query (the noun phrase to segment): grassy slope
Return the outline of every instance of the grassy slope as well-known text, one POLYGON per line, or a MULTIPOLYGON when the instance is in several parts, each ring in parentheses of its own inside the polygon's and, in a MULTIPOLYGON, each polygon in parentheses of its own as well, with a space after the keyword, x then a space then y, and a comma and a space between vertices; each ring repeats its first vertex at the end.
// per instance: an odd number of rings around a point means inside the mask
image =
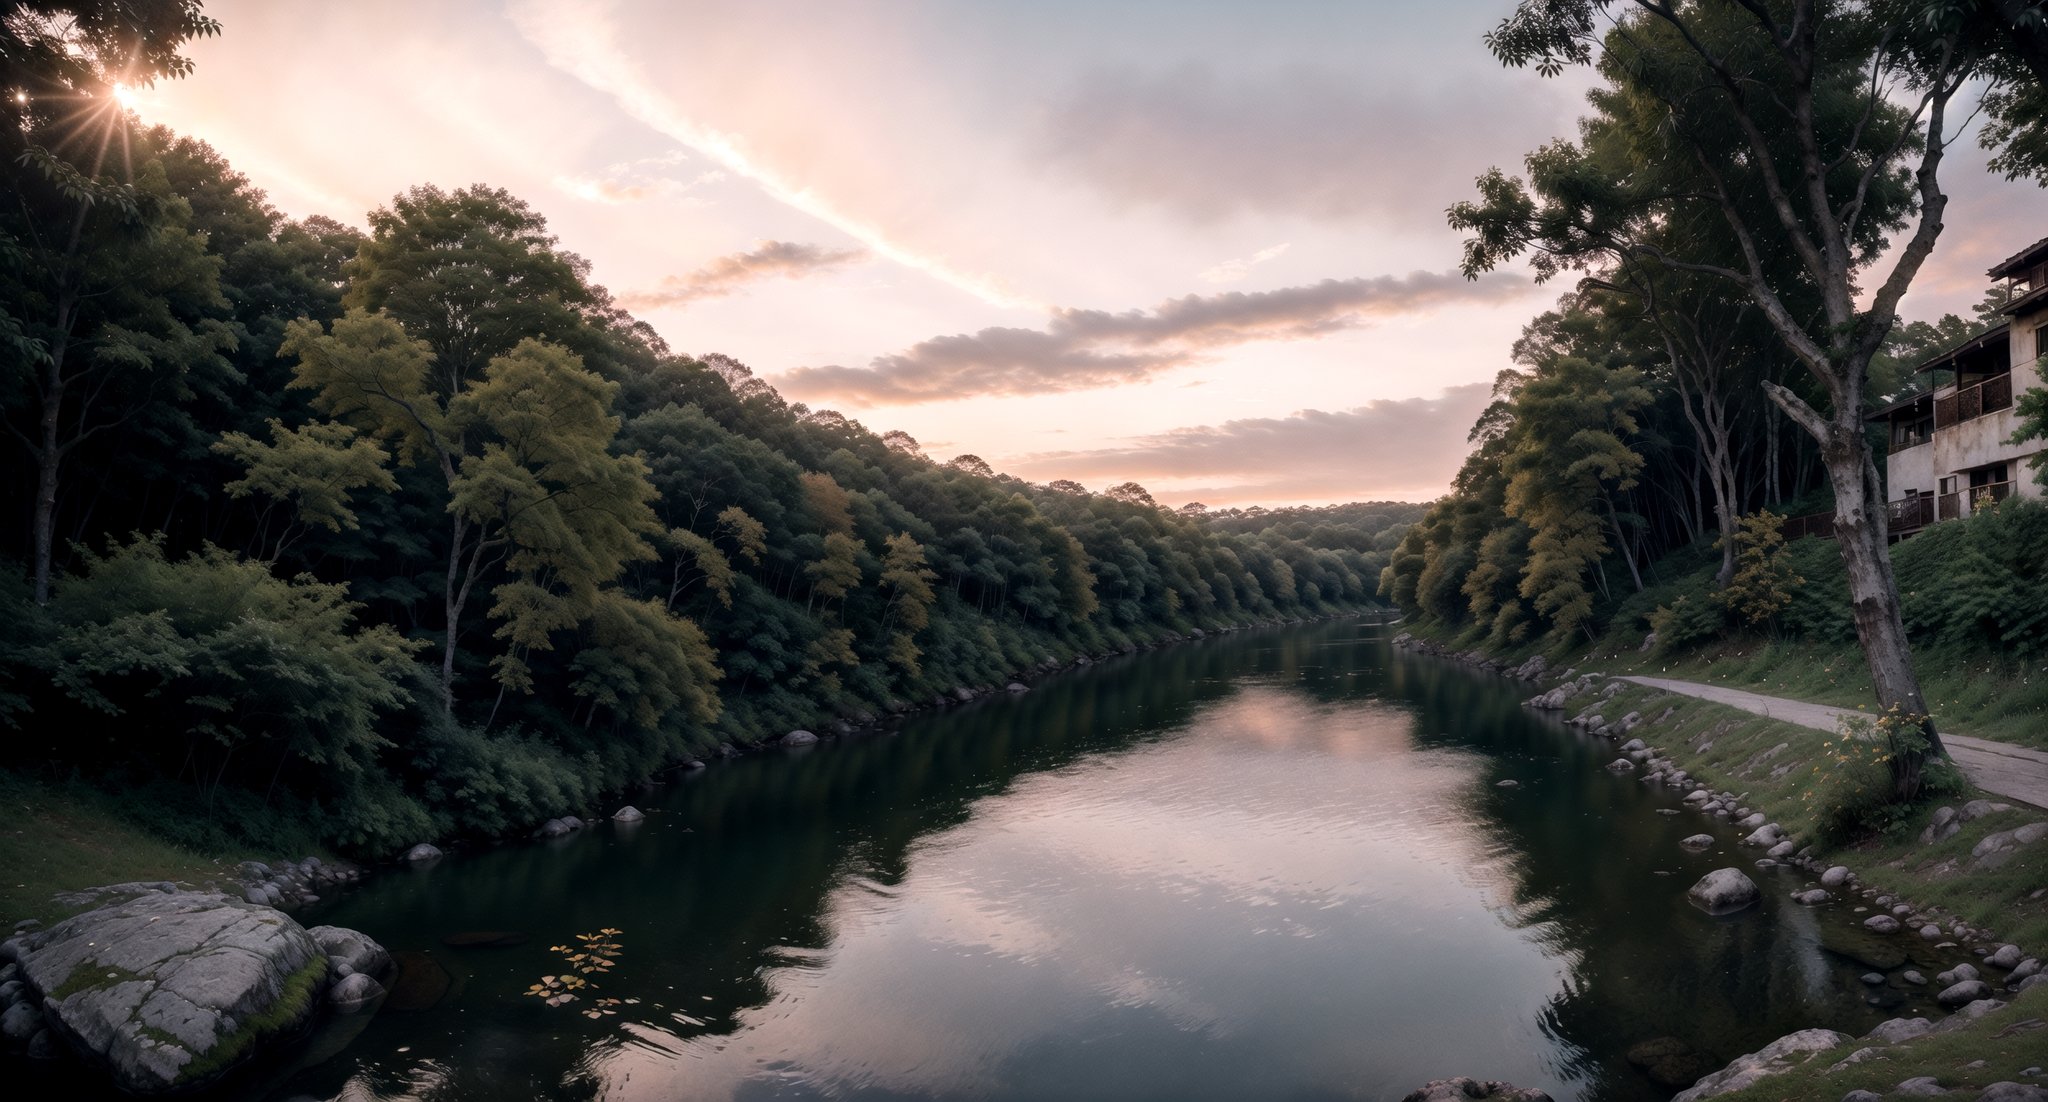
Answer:
POLYGON ((2048 987, 2037 987, 2013 999, 2011 1005, 1973 1023, 1970 1028, 1921 1038, 1888 1048, 1884 1059, 1858 1063, 1833 1074, 1824 1070, 1868 1044, 1853 1042, 1814 1056, 1809 1061, 1781 1075, 1770 1077, 1744 1090, 1718 1096, 1719 1102, 1807 1102, 1837 1099, 1849 1091, 1862 1089, 1884 1094, 1906 1079, 1933 1076, 1948 1090, 1984 1088, 1995 1082, 2041 1083, 2020 1074, 2025 1069, 2042 1066, 2048 1044, 2048 987), (1981 1069, 1965 1066, 1981 1059, 1981 1069))
POLYGON ((52 894, 90 886, 140 880, 180 880, 196 884, 223 880, 238 861, 256 855, 245 853, 203 854, 159 840, 121 815, 110 796, 83 786, 51 784, 0 771, 0 870, 0 918, 9 924, 27 917, 50 923, 72 912, 52 901, 52 894))

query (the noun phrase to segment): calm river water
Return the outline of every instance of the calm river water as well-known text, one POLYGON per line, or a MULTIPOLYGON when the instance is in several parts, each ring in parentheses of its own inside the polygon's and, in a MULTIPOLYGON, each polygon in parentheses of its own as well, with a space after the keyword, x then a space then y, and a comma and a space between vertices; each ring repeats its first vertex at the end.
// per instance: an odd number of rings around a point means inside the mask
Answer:
POLYGON ((245 1096, 292 1100, 705 1099, 1386 1099, 1447 1074, 1502 1078, 1567 1099, 1666 1099, 1623 1054, 1650 1038, 1675 1036, 1719 1063, 1793 1030, 1820 1024, 1857 1032, 1902 1011, 1868 1006, 1850 909, 1803 910, 1785 899, 1795 876, 1754 872, 1768 898, 1761 910, 1715 920, 1686 905, 1683 890, 1710 868, 1753 863, 1726 827, 1717 850, 1689 856, 1676 843, 1703 828, 1698 817, 1657 814, 1676 798, 1599 768, 1614 752, 1520 709, 1525 689, 1387 648, 1377 628, 1341 623, 1250 632, 1108 662, 867 737, 721 764, 642 801, 645 823, 452 856, 432 868, 385 873, 306 919, 358 927, 407 957, 417 978, 336 1055, 331 1033, 245 1096), (599 994, 625 1000, 598 1021, 522 994, 559 963, 548 947, 611 926, 623 951, 599 994), (514 945, 451 947, 454 935, 500 932, 514 945))

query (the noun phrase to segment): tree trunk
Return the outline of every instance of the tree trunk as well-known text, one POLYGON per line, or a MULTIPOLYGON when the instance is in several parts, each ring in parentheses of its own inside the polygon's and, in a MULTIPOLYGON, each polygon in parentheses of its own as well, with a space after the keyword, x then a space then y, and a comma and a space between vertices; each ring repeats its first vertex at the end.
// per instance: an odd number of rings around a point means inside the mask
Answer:
POLYGON ((61 359, 53 358, 43 400, 40 420, 41 450, 38 456, 38 483, 33 516, 34 575, 33 596, 38 607, 47 606, 50 597, 55 514, 60 456, 58 430, 62 398, 61 377, 61 359))
POLYGON ((1916 718, 1928 745, 1923 749, 1894 747, 1891 766, 1895 798, 1908 801, 1918 795, 1925 757, 1945 753, 1913 668, 1889 551, 1887 525, 1877 473, 1861 423, 1852 410, 1846 424, 1839 418, 1822 451, 1836 498, 1835 531, 1848 582, 1853 617, 1882 714, 1895 709, 1916 718))

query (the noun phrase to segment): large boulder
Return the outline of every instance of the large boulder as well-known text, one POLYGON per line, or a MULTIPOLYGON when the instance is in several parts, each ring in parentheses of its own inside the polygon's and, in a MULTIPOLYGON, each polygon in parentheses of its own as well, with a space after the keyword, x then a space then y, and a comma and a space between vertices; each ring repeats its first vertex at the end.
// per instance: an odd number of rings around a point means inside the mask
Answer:
POLYGON ((295 1033, 310 1019, 329 977, 330 965, 318 942, 286 914, 213 892, 153 892, 75 916, 27 940, 22 975, 40 998, 49 1027, 87 1061, 106 1070, 123 1090, 146 1095, 188 1090, 215 1079, 248 1058, 268 1038, 295 1033))
POLYGON ((1675 1096, 1672 1102, 1694 1102, 1743 1089, 1765 1078, 1788 1070, 1811 1058, 1814 1054, 1851 1041, 1847 1035, 1827 1029, 1808 1029, 1782 1037, 1754 1053, 1740 1057, 1721 1070, 1704 1077, 1691 1087, 1675 1096))
POLYGON ((1710 914, 1721 915, 1739 911, 1755 904, 1761 897, 1761 889, 1745 874, 1736 868, 1724 868, 1711 871, 1688 890, 1688 901, 1710 914))
POLYGON ((1552 1097, 1545 1092, 1532 1088, 1519 1088, 1501 1081, 1481 1081, 1462 1076, 1431 1081, 1403 1097, 1402 1102, 1467 1102, 1471 1100, 1493 1100, 1497 1102, 1552 1102, 1552 1097))

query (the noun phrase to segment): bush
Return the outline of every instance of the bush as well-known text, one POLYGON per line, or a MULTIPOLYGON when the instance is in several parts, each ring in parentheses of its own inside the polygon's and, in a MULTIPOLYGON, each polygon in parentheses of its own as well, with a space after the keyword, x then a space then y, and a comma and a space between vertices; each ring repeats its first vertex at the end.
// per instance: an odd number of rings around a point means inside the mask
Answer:
POLYGON ((1921 727, 1922 717, 1905 714, 1895 709, 1881 716, 1844 716, 1835 737, 1824 742, 1822 760, 1813 767, 1814 781, 1801 797, 1812 812, 1816 832, 1825 844, 1839 845, 1871 837, 1896 838, 1920 807, 1927 802, 1968 791, 1961 772, 1946 758, 1930 758, 1923 764, 1920 793, 1911 801, 1895 800, 1892 762, 1901 753, 1923 752, 1929 747, 1921 727))

